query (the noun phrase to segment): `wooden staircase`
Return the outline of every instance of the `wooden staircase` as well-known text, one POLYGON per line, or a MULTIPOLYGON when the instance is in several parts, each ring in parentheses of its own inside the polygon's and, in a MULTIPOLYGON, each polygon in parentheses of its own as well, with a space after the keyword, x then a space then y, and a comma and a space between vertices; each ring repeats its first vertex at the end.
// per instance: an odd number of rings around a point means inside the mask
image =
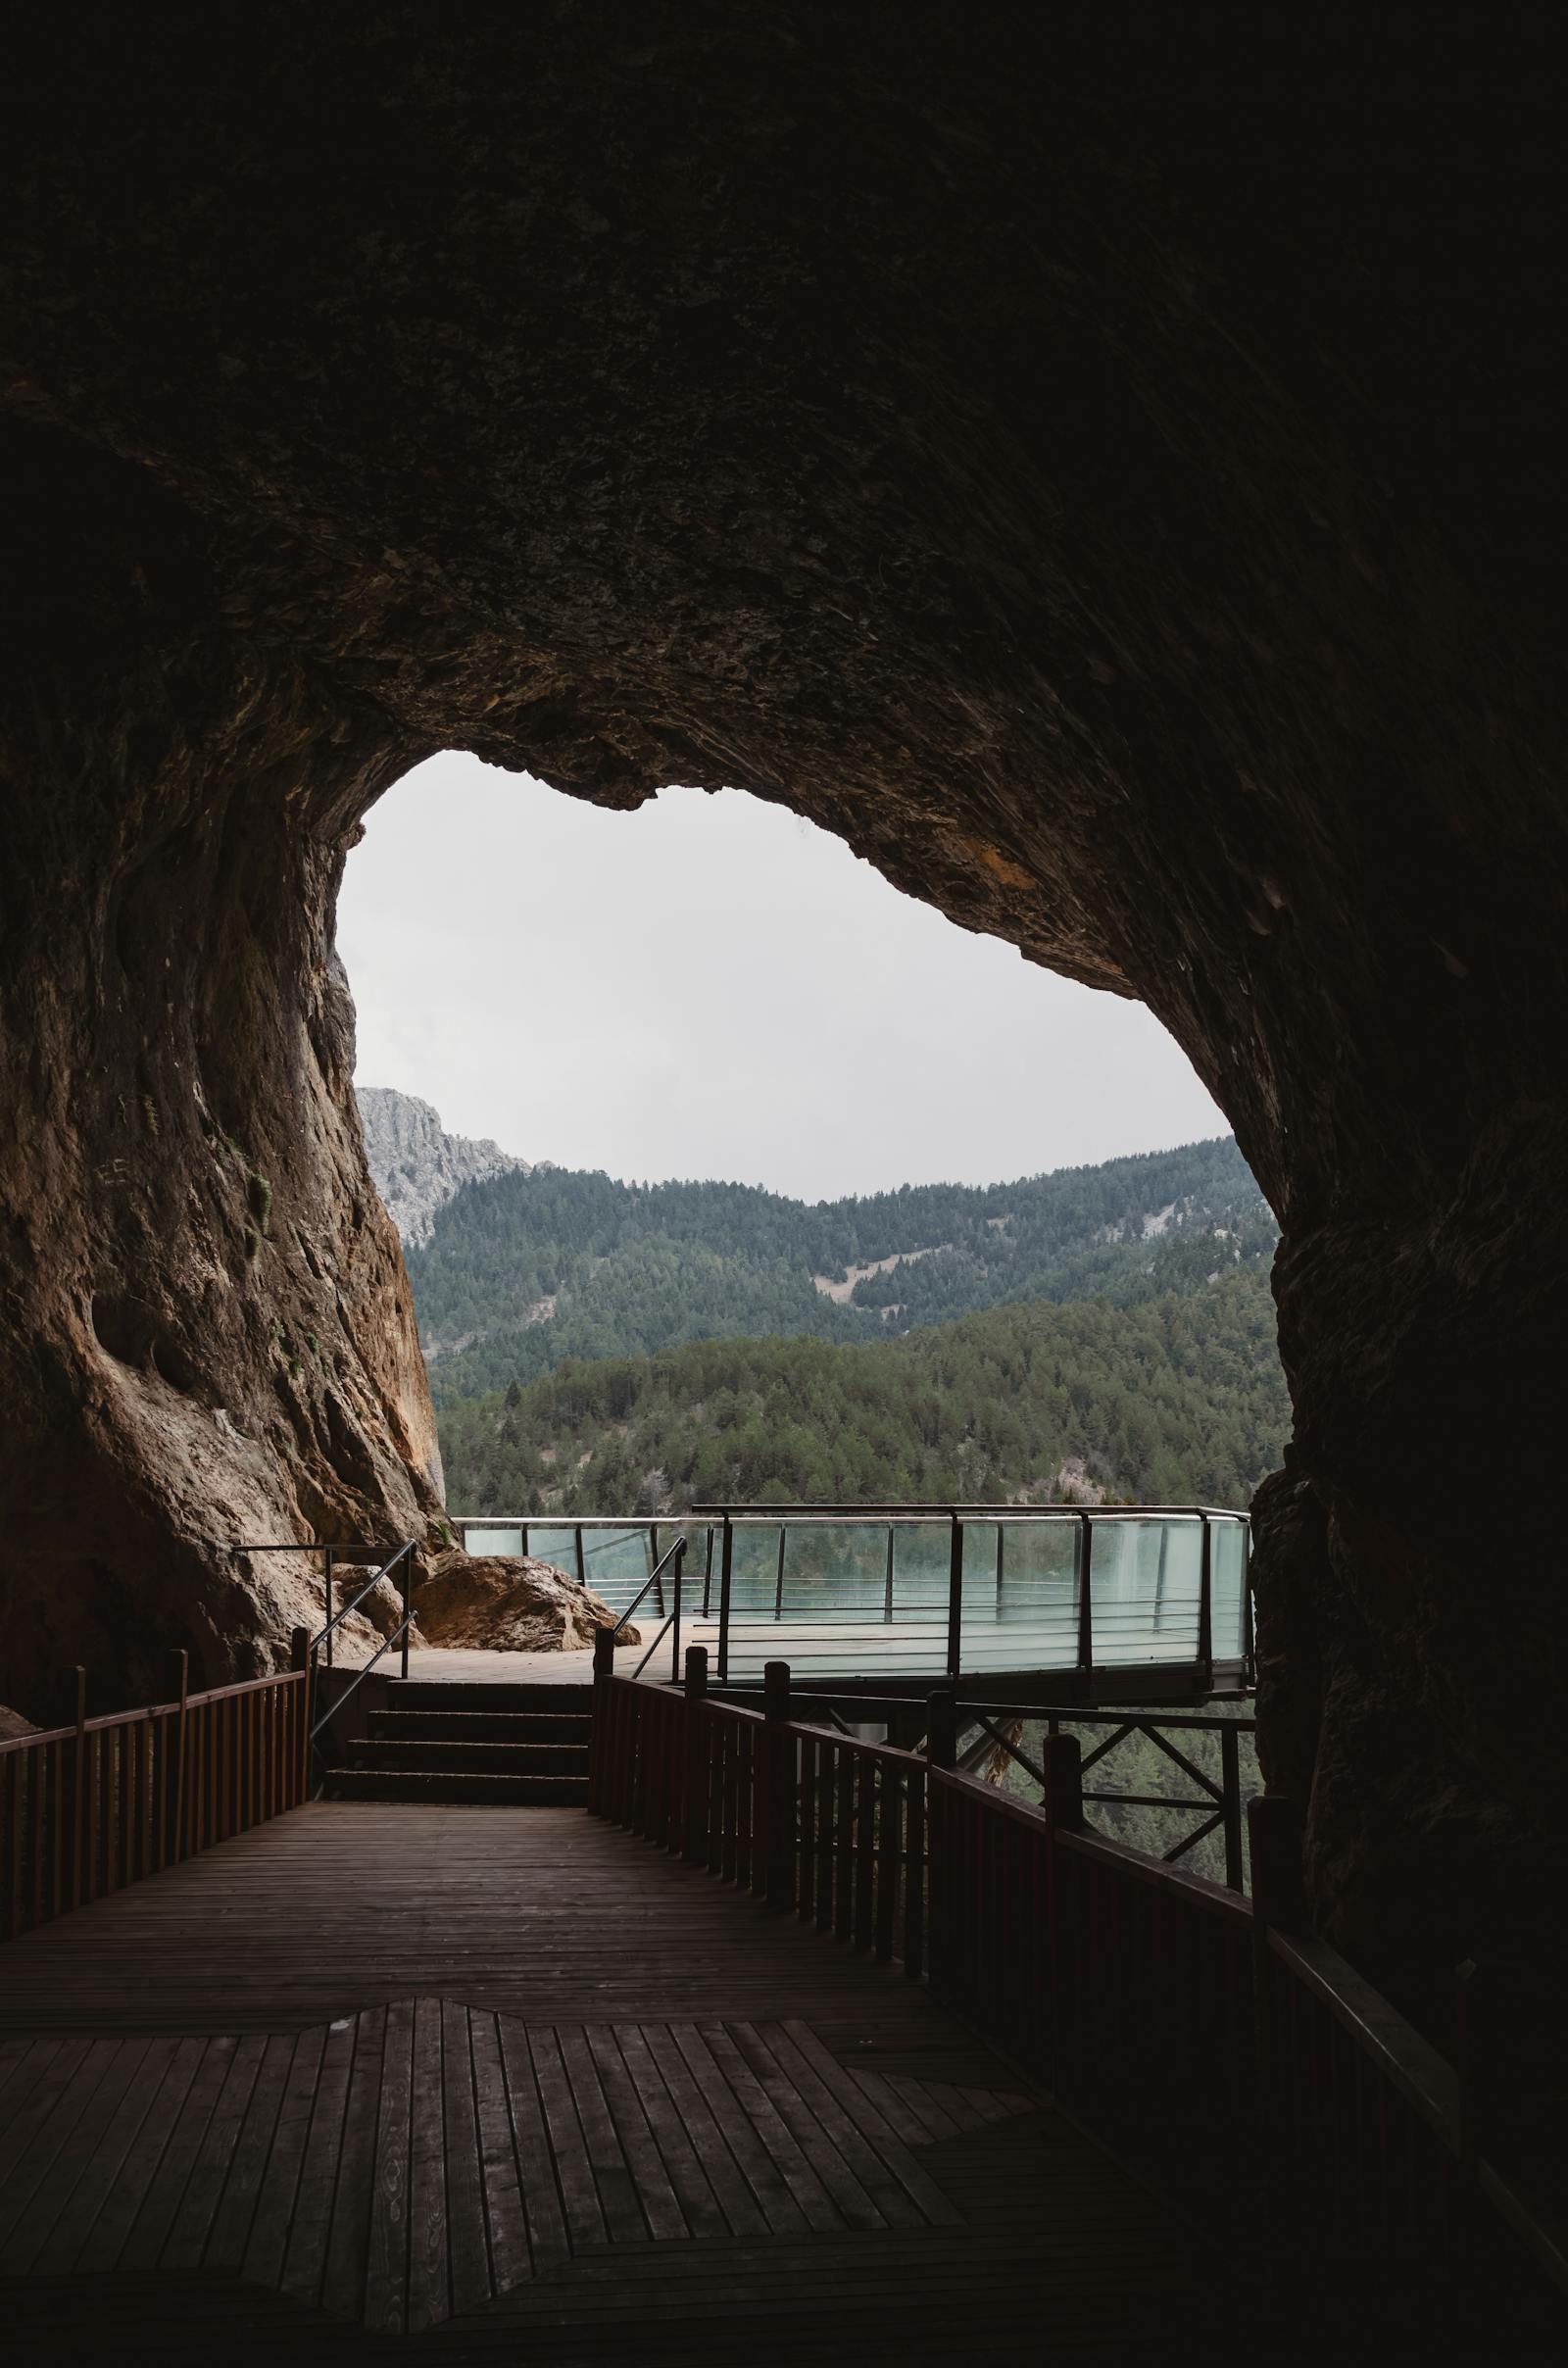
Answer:
POLYGON ((368 1713, 368 1737, 349 1745, 347 1763, 327 1771, 325 1798, 343 1801, 465 1802, 587 1806, 591 1692, 584 1684, 437 1683, 395 1679, 388 1686, 389 1707, 368 1713))

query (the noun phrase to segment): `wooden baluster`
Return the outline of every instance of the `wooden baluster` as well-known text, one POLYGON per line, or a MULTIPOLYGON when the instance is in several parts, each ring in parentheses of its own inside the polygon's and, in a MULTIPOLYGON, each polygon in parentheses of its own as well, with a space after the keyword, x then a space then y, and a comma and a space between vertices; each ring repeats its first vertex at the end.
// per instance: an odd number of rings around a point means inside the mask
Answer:
POLYGON ((83 1734, 85 1773, 85 1799, 82 1820, 83 1900, 94 1900, 106 1886, 104 1878, 105 1846, 113 1810, 112 1795, 106 1782, 104 1747, 110 1730, 99 1729, 89 1738, 83 1734))
POLYGON ((723 1784, 723 1722, 705 1706, 701 1722, 707 1731, 708 1870, 716 1876, 722 1872, 724 1818, 723 1784))
POLYGON ((835 1837, 834 1793, 838 1748, 824 1738, 817 1746, 816 1789, 817 1867, 815 1885, 815 1927, 820 1932, 830 1931, 833 1919, 833 1856, 835 1837))
POLYGON ((856 1818, 855 1839, 856 1864, 854 1945, 858 1949, 870 1949, 874 1943, 873 1910, 876 1862, 875 1821, 876 1817, 876 1763, 868 1754, 857 1753, 856 1818))
POLYGON ((799 1768, 798 1793, 800 1822, 797 1914, 803 1923, 810 1923, 814 1918, 816 1868, 816 1834, 815 1829, 817 1746, 814 1740, 803 1740, 799 1746, 799 1768))
POLYGON ((66 1836, 64 1853, 65 1902, 73 1909, 82 1904, 84 1873, 84 1835, 86 1671, 78 1665, 65 1672, 65 1722, 75 1730, 62 1764, 62 1822, 66 1836))
POLYGON ((905 1850, 903 1960, 906 1979, 918 1980, 923 1972, 925 1952, 925 1896, 926 1807, 927 1780, 925 1770, 912 1764, 907 1775, 907 1809, 905 1850))
POLYGON ((745 1892, 753 1889, 760 1863, 758 1800, 760 1780, 760 1752, 756 1727, 749 1720, 740 1728, 740 1783, 739 1787, 740 1828, 738 1847, 738 1887, 745 1892))
POLYGON ((797 1741, 787 1730, 790 1717, 790 1670, 787 1662, 775 1660, 764 1665, 764 1712, 767 1724, 762 1744, 761 1791, 765 1801, 762 1886, 768 1905, 776 1909, 792 1909, 795 1899, 797 1741))
POLYGON ((927 1748, 928 1775, 926 1799, 927 1847, 929 1863, 927 1903, 929 1973, 934 1994, 948 1996, 956 1975, 960 1907, 956 1893, 957 1865, 950 1845, 956 1804, 938 1780, 941 1772, 954 1769, 956 1755, 956 1698, 951 1687, 932 1691, 927 1701, 927 1748), (950 1873, 955 1881, 950 1895, 950 1873))
POLYGON ((836 1849, 833 1930, 836 1938, 847 1942, 852 1938, 855 1871, 854 1830, 855 1810, 855 1756, 846 1743, 836 1746, 837 1771, 835 1811, 836 1849))
POLYGON ((610 1726, 612 1711, 611 1685, 613 1669, 613 1628, 598 1628, 594 1634, 588 1803, 591 1814, 613 1815, 613 1809, 607 1797, 611 1779, 610 1761, 612 1749, 610 1726))
POLYGON ((877 1875, 874 1952, 878 1962, 891 1963, 894 1951, 895 1917, 898 1903, 902 1831, 902 1795, 896 1767, 891 1763, 871 1763, 878 1780, 877 1875))
POLYGON ((169 1655, 172 1692, 175 1704, 171 1733, 165 1733, 165 1751, 172 1754, 172 1769, 166 1783, 167 1812, 165 1861, 183 1856, 184 1810, 188 1714, 188 1654, 180 1650, 169 1655))
POLYGON ((682 1854, 686 1864, 706 1864, 709 1854, 709 1719, 706 1707, 709 1664, 707 1647, 693 1646, 686 1649, 684 1671, 684 1789, 682 1854))
POLYGON ((3 1804, 8 1875, 3 1905, 4 1938, 13 1938, 24 1928, 24 1842, 25 1827, 24 1809, 26 1783, 34 1755, 30 1751, 22 1750, 0 1756, 0 1801, 3 1804))
POLYGON ((312 1703, 312 1667, 309 1631, 302 1625, 291 1630, 291 1668, 301 1681, 289 1689, 289 1724, 287 1734, 285 1799, 288 1806, 300 1805, 308 1797, 309 1731, 312 1703))

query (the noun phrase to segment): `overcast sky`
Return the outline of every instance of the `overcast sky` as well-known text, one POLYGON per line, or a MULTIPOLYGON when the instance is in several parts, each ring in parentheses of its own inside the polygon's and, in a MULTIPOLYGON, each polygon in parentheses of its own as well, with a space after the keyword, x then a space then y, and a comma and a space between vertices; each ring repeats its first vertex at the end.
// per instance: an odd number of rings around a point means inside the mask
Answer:
POLYGON ((634 1178, 724 1177, 813 1199, 927 1181, 992 1182, 1224 1133, 1227 1125, 1176 1045, 1146 1009, 1067 982, 904 896, 834 837, 741 793, 669 789, 635 814, 606 813, 461 754, 443 754, 407 776, 378 803, 347 866, 338 938, 359 1010, 359 1082, 395 1087, 434 1103, 450 1132, 492 1138, 514 1155, 634 1178))

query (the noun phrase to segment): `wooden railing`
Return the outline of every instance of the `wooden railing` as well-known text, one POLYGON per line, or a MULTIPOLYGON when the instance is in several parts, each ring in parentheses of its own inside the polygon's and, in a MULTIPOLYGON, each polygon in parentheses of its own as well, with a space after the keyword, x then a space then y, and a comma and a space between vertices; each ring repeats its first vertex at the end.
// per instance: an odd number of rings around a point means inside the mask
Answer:
POLYGON ((73 1717, 60 1727, 0 1742, 0 1939, 12 1938, 203 1850, 300 1803, 306 1792, 309 1681, 305 1665, 306 1634, 296 1631, 293 1668, 285 1672, 190 1696, 186 1690, 186 1654, 172 1654, 171 1701, 98 1718, 86 1716, 86 1672, 71 1672, 73 1717))
POLYGON ((1245 2188, 1257 2240, 1296 2259, 1363 2264, 1399 2307, 1427 2307, 1451 2269, 1510 2293, 1536 2269, 1568 2286, 1568 2263, 1474 2147, 1457 2075, 1341 1957, 1301 1933, 1299 1812, 1277 1797, 1249 1803, 1252 1899, 1084 1830, 1078 1738, 1046 1739, 1044 1806, 1036 1808, 954 1767, 959 1704, 948 1691, 929 1697, 925 1754, 826 1732, 792 1715, 788 1667, 770 1663, 762 1711, 709 1697, 706 1653, 690 1652, 683 1692, 616 1678, 605 1646, 597 1648, 590 1808, 918 1980, 983 2027, 1080 2115, 1170 2177, 1245 2188))

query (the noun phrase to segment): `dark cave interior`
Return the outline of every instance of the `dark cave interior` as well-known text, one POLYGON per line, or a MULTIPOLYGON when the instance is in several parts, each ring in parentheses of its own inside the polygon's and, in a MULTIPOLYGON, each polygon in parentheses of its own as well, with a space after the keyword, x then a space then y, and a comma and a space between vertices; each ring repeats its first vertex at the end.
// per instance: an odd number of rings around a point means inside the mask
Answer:
POLYGON ((1297 1437, 1257 1508, 1262 1743, 1271 1782, 1309 1801, 1308 1866, 1319 1928, 1420 2015, 1484 1933, 1537 2047, 1561 1965, 1557 1730, 1568 1650, 1556 1489, 1564 1291, 1561 334, 1552 251, 1563 169, 1545 17, 1248 21, 1234 40, 1159 11, 822 13, 790 7, 311 12, 264 0, 241 13, 53 11, 8 145, 6 852, 0 1014, 14 1111, 0 1148, 0 1658, 24 1710, 62 1660, 116 1670, 130 1701, 165 1646, 187 1643, 210 1682, 271 1665, 292 1615, 281 1582, 214 1554, 213 1537, 358 1521, 425 1528, 437 1506, 433 1427, 398 1244, 369 1185, 350 1095, 353 1015, 330 951, 340 866, 368 803, 431 749, 459 746, 606 805, 631 807, 672 780, 744 787, 836 831, 900 886, 1073 977, 1146 1001, 1193 1058, 1283 1220, 1275 1282, 1297 1437))

